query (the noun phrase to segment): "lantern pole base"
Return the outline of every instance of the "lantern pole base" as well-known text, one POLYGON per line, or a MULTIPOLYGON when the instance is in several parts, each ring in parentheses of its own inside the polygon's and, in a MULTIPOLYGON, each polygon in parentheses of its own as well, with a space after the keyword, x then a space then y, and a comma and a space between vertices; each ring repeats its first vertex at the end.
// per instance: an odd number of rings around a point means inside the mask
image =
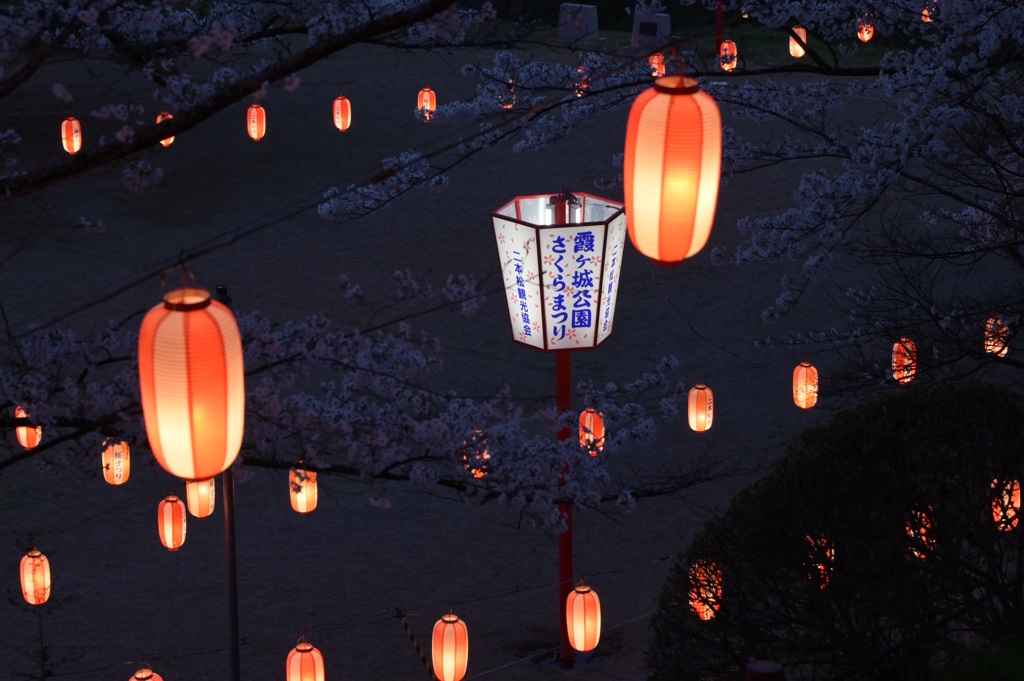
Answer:
MULTIPOLYGON (((559 652, 556 662, 565 669, 571 669, 574 665, 576 654, 570 643, 566 612, 568 596, 573 589, 573 539, 572 535, 573 513, 573 505, 571 500, 560 500, 557 505, 564 529, 558 534, 559 606, 559 619, 560 643, 559 652)), ((570 350, 557 350, 556 355, 556 400, 557 412, 560 416, 571 408, 571 391, 570 350)), ((569 438, 570 433, 569 429, 561 429, 557 435, 560 442, 569 438)), ((567 461, 559 482, 563 484, 569 472, 567 461)))
POLYGON ((241 681, 240 666, 240 646, 238 604, 237 573, 235 549, 234 486, 232 469, 230 465, 222 474, 222 481, 224 502, 225 532, 225 546, 229 629, 230 677, 231 681, 241 681))

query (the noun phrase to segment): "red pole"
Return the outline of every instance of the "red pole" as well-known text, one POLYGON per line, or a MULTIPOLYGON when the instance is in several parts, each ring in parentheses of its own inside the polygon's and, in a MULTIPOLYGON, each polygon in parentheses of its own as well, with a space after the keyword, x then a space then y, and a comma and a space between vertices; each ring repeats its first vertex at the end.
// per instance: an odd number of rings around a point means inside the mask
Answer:
MULTIPOLYGON (((575 660, 575 650, 570 646, 566 614, 566 606, 568 597, 573 588, 573 540, 572 535, 573 513, 573 504, 571 498, 558 501, 558 507, 565 529, 558 536, 559 562, 559 582, 560 652, 558 662, 564 667, 572 667, 575 660)), ((558 415, 562 415, 571 408, 570 350, 556 350, 556 402, 558 415)), ((558 438, 560 442, 569 438, 570 430, 566 428, 559 431, 558 438)), ((559 483, 563 484, 569 471, 568 463, 565 463, 559 483)))

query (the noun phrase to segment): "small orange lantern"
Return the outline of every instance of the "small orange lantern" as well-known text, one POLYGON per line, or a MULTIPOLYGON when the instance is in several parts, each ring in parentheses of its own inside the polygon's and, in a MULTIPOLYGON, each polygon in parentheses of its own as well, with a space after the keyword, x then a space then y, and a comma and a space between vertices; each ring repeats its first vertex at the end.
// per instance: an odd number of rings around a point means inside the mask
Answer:
POLYGON ((20 564, 21 586, 24 599, 31 605, 41 605, 47 601, 50 595, 51 585, 51 578, 48 558, 33 546, 22 559, 20 564))
POLYGON ((231 311, 204 290, 185 288, 165 294, 163 303, 152 308, 142 322, 139 337, 139 372, 144 420, 151 448, 159 464, 172 475, 188 480, 212 478, 234 463, 240 448, 244 429, 245 399, 243 352, 237 323, 231 311))
POLYGON ((590 87, 589 77, 587 76, 585 65, 580 64, 577 69, 574 76, 574 93, 577 98, 581 98, 586 90, 590 87))
POLYGON ((737 63, 738 55, 737 47, 735 42, 731 40, 723 40, 719 49, 719 63, 723 71, 731 71, 735 69, 737 63))
POLYGON ((807 33, 805 28, 801 26, 795 26, 791 28, 791 33, 796 35, 791 35, 789 41, 789 53, 795 58, 802 58, 806 53, 805 46, 807 43, 807 33))
MULTIPOLYGON (((165 121, 173 119, 173 115, 168 112, 162 112, 158 114, 156 120, 156 124, 158 125, 165 121)), ((175 137, 171 136, 163 139, 159 142, 163 147, 167 147, 171 145, 174 141, 175 137)))
POLYGON ((932 23, 935 18, 935 11, 937 8, 938 0, 928 0, 925 6, 922 10, 922 21, 925 23, 932 23))
POLYGON ((996 494, 992 500, 992 508, 993 518, 998 530, 1006 532, 1014 530, 1018 526, 1021 506, 1021 489, 1019 481, 1011 479, 1005 480, 995 479, 991 485, 996 494))
POLYGON ((902 337, 893 345, 892 358, 892 368, 893 378, 901 384, 906 384, 911 382, 915 376, 916 372, 917 352, 916 345, 910 338, 902 337))
POLYGON ((425 87, 419 92, 417 109, 421 111, 425 121, 429 121, 432 117, 433 113, 436 109, 436 94, 430 87, 425 87))
POLYGON ((913 555, 921 559, 926 559, 929 552, 935 549, 936 542, 932 532, 934 525, 930 515, 932 509, 929 505, 924 509, 914 508, 908 514, 905 527, 906 533, 911 541, 908 547, 913 555))
POLYGON ((286 662, 287 673, 286 677, 287 681, 325 681, 324 661, 321 652, 311 644, 302 639, 288 655, 286 662))
POLYGON ((1010 334, 1009 327, 1004 323, 1002 319, 996 316, 992 316, 986 320, 984 338, 984 349, 986 353, 993 354, 1000 358, 1004 357, 1008 354, 1009 348, 1008 342, 1010 334))
POLYGON ((185 505, 176 495, 169 495, 162 500, 158 507, 158 528, 161 543, 170 551, 177 551, 185 541, 186 533, 186 510, 185 505))
POLYGON ((830 582, 835 558, 835 548, 831 541, 826 537, 822 535, 815 537, 806 534, 806 540, 810 546, 805 564, 807 575, 806 579, 808 583, 817 584, 820 589, 825 589, 830 582))
POLYGON ((265 110, 258 104, 254 103, 248 109, 246 122, 248 135, 255 141, 259 141, 264 137, 266 130, 266 117, 265 110))
POLYGON ((461 681, 466 673, 468 661, 468 631, 465 623, 452 613, 448 613, 440 618, 435 624, 432 635, 432 663, 435 676, 441 681, 461 681))
POLYGON ((862 42, 867 43, 873 38, 874 28, 872 24, 868 23, 860 23, 858 27, 857 37, 862 42))
POLYGON ((714 618, 721 607, 722 591, 722 573, 715 563, 701 559, 691 565, 689 573, 690 589, 689 593, 691 610, 702 620, 710 620, 714 618))
POLYGON ((504 92, 499 93, 498 98, 499 105, 502 109, 507 110, 511 109, 515 106, 517 99, 515 82, 509 78, 506 88, 504 92))
POLYGON ((147 667, 139 670, 128 680, 130 681, 163 681, 162 677, 147 667))
POLYGON ((591 456, 595 456, 603 450, 605 435, 605 428, 602 414, 591 408, 587 408, 580 414, 579 423, 579 431, 580 447, 588 451, 591 456))
POLYGON ((62 144, 64 149, 68 154, 73 155, 80 151, 82 144, 82 134, 80 121, 73 117, 68 117, 62 124, 61 130, 62 144))
POLYGON ((665 60, 663 55, 659 53, 651 55, 648 60, 651 71, 651 75, 654 77, 661 77, 665 75, 665 60))
POLYGON ((590 587, 580 584, 567 596, 566 611, 566 623, 569 641, 573 649, 579 652, 588 652, 594 649, 598 644, 601 632, 601 616, 600 601, 596 593, 590 587))
POLYGON ((318 499, 317 480, 317 475, 315 471, 294 467, 290 469, 289 479, 291 506, 296 512, 304 514, 312 512, 316 508, 318 499))
MULTIPOLYGON (((24 448, 28 450, 35 448, 40 443, 42 434, 42 426, 17 426, 15 429, 18 442, 24 448)), ((15 418, 30 418, 29 415, 22 406, 17 406, 15 410, 15 418)))
POLYGON ((333 118, 335 127, 340 131, 346 131, 350 126, 352 113, 350 100, 343 96, 338 96, 333 103, 333 118))
POLYGON ((121 485, 128 481, 130 474, 130 452, 128 442, 108 440, 101 457, 103 475, 106 482, 115 486, 121 485))
POLYGON ((688 392, 688 422, 691 429, 697 432, 706 432, 712 425, 714 408, 712 390, 703 384, 697 384, 688 392))
POLYGON ((794 403, 802 409, 810 409, 816 405, 818 394, 818 373, 816 368, 808 362, 802 362, 794 369, 792 390, 794 403))
POLYGON ((486 437, 481 430, 474 430, 468 438, 464 440, 461 455, 464 469, 470 473, 476 479, 480 479, 486 476, 490 469, 489 462, 491 458, 488 449, 486 437))
POLYGON ((701 91, 695 80, 681 76, 665 76, 637 97, 631 108, 627 125, 624 159, 624 197, 630 240, 641 254, 662 264, 676 264, 700 251, 707 242, 714 220, 720 177, 722 150, 721 116, 713 98, 701 91))
POLYGON ((186 492, 187 508, 190 514, 197 518, 204 518, 210 516, 215 509, 216 491, 215 478, 200 480, 186 481, 186 492))

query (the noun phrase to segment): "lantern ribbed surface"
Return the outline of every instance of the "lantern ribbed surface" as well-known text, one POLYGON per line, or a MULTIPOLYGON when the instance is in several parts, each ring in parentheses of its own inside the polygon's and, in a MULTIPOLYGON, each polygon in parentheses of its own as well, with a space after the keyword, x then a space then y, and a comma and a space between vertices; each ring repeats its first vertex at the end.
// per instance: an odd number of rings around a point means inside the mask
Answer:
POLYGON ((465 623, 455 615, 450 613, 441 617, 435 624, 432 636, 432 663, 435 676, 441 681, 461 681, 466 673, 468 661, 468 630, 465 623))
POLYGON ((818 373, 816 368, 808 362, 802 362, 794 369, 792 390, 794 403, 802 409, 810 409, 816 405, 818 394, 818 373))
POLYGON ((286 681, 324 681, 325 677, 323 656, 319 650, 307 642, 301 640, 289 654, 286 661, 286 681))
POLYGON ((732 71, 736 68, 738 54, 735 42, 731 40, 725 40, 720 44, 719 55, 719 59, 720 65, 723 71, 732 71))
MULTIPOLYGON (((804 47, 791 34, 789 41, 789 50, 791 55, 795 58, 802 58, 806 52, 804 47)), ((805 28, 801 26, 795 26, 791 29, 793 34, 800 38, 805 46, 807 43, 807 33, 805 28)))
POLYGON ((170 551, 177 551, 185 541, 187 528, 186 513, 186 506, 177 496, 169 495, 158 505, 158 532, 162 545, 170 551))
POLYGON ((335 127, 340 131, 345 131, 350 127, 352 114, 351 103, 349 99, 343 96, 338 96, 333 103, 333 119, 335 127))
POLYGON ((688 392, 688 422, 691 429, 697 432, 704 432, 712 427, 714 406, 713 401, 713 393, 710 388, 702 384, 697 384, 688 392))
MULTIPOLYGON (((173 119, 173 115, 168 112, 162 112, 157 115, 156 122, 157 125, 165 121, 173 119)), ((168 147, 174 142, 175 136, 171 136, 160 140, 161 146, 168 147)))
POLYGON ((249 136, 255 141, 259 141, 264 137, 266 130, 266 114, 264 109, 258 104, 252 104, 247 111, 246 125, 249 136))
POLYGON ((127 482, 130 476, 130 451, 128 443, 123 441, 111 441, 106 444, 101 457, 102 468, 105 481, 111 485, 118 486, 127 482))
MULTIPOLYGON (((19 426, 15 428, 17 440, 24 449, 33 449, 40 443, 42 435, 42 426, 19 426)), ((15 410, 15 418, 30 418, 30 416, 22 406, 17 406, 15 410)))
POLYGON ((73 155, 81 150, 82 142, 82 134, 80 121, 73 117, 69 117, 62 123, 61 132, 62 144, 64 149, 68 154, 73 155))
POLYGON ((660 263, 675 264, 698 253, 707 242, 713 225, 720 179, 722 148, 722 129, 719 108, 711 97, 700 90, 695 80, 680 76, 666 76, 657 80, 654 86, 640 94, 633 103, 627 125, 624 161, 624 193, 629 237, 639 252, 660 263))
POLYGON ((912 339, 905 337, 901 337, 898 341, 894 343, 892 354, 892 361, 891 365, 893 378, 898 382, 902 384, 910 383, 914 378, 916 373, 917 351, 916 345, 912 339))
POLYGON ((316 472, 302 469, 291 468, 289 474, 290 499, 293 510, 303 514, 312 512, 316 508, 318 499, 317 476, 316 472))
POLYGON ((172 475, 188 480, 211 478, 225 470, 235 459, 242 443, 245 402, 243 355, 240 336, 234 316, 226 306, 211 300, 208 291, 197 289, 181 289, 167 294, 164 303, 153 308, 142 321, 139 340, 139 369, 143 412, 150 446, 159 464, 172 475))
POLYGON ((605 428, 602 415, 592 408, 588 408, 581 412, 579 423, 579 430, 580 446, 588 451, 591 456, 596 456, 603 448, 605 436, 605 428))
POLYGON ((425 110, 429 112, 436 110, 436 94, 430 87, 425 87, 420 92, 418 96, 418 109, 425 110))
POLYGON ((41 605, 49 599, 51 587, 51 578, 49 564, 47 557, 36 549, 32 547, 21 560, 20 567, 21 586, 24 599, 31 605, 41 605))
POLYGON ((204 518, 210 516, 215 509, 216 491, 215 478, 200 480, 186 481, 186 499, 188 512, 196 518, 204 518))
POLYGON ((589 586, 579 585, 568 595, 566 607, 566 621, 569 641, 574 650, 581 652, 588 652, 596 648, 599 642, 601 631, 601 616, 600 601, 596 593, 589 586))

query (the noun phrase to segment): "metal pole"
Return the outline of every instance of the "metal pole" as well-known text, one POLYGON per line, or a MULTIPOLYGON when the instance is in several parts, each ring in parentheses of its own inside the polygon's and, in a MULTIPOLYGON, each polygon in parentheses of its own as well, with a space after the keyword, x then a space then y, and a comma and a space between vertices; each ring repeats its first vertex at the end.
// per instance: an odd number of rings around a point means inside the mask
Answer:
MULTIPOLYGON (((571 668, 575 660, 575 650, 570 646, 566 613, 567 599, 573 588, 573 503, 571 499, 563 499, 558 502, 558 508, 565 528, 558 536, 559 562, 559 582, 560 652, 558 661, 563 667, 571 668)), ((556 350, 556 396, 557 414, 562 415, 571 408, 570 350, 556 350)), ((568 439, 570 433, 569 429, 561 429, 557 435, 560 442, 568 439)), ((563 468, 559 483, 563 484, 570 470, 567 461, 563 468)))
POLYGON ((230 663, 231 681, 241 681, 238 603, 234 506, 234 490, 232 470, 230 466, 222 475, 222 482, 224 502, 225 532, 225 546, 227 577, 229 631, 230 663))

